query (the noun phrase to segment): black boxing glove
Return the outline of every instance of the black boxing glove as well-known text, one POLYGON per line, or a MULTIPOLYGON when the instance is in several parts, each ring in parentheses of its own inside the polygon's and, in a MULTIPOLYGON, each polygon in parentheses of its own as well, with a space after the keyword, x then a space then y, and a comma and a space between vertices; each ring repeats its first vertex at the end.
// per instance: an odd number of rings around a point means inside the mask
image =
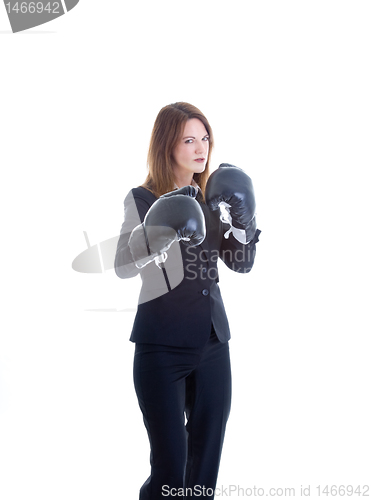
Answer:
POLYGON ((220 208, 222 222, 227 223, 232 227, 224 234, 227 239, 231 232, 237 240, 244 244, 246 244, 253 239, 256 231, 256 224, 255 211, 256 207, 253 187, 251 179, 242 169, 229 164, 223 163, 218 169, 211 174, 208 180, 205 191, 205 200, 210 209, 214 211, 220 208))
POLYGON ((206 235, 206 228, 204 216, 201 208, 195 199, 197 194, 197 189, 192 186, 186 186, 163 195, 157 200, 153 204, 148 211, 142 224, 135 227, 130 236, 128 244, 136 266, 140 269, 155 259, 157 264, 164 262, 167 257, 166 250, 168 250, 174 241, 181 241, 184 245, 195 246, 202 243, 206 235))

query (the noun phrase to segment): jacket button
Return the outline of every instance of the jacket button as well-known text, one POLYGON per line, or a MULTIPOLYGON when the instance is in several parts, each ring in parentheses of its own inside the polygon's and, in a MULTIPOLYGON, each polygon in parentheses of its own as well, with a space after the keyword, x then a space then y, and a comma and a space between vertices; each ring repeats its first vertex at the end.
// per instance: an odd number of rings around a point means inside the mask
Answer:
POLYGON ((202 292, 203 295, 206 296, 210 293, 209 292, 207 289, 203 289, 202 292))
POLYGON ((206 273, 207 272, 207 268, 203 267, 202 269, 202 273, 206 273))

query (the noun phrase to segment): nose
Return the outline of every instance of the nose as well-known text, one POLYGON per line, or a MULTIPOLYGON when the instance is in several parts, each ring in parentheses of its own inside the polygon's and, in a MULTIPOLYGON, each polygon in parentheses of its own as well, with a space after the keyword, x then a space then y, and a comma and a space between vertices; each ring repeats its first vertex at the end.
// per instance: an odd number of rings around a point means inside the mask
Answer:
POLYGON ((196 154, 200 154, 204 156, 206 156, 208 149, 208 141, 197 141, 196 146, 196 154))

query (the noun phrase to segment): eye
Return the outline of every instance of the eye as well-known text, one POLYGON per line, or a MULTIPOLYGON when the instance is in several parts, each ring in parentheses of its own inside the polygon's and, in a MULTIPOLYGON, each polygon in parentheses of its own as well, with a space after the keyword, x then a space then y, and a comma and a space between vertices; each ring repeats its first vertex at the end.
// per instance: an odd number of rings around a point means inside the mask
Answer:
POLYGON ((192 143, 193 141, 193 139, 188 139, 185 141, 186 145, 188 143, 192 143))
POLYGON ((209 136, 206 136, 202 139, 205 141, 209 141, 209 136))

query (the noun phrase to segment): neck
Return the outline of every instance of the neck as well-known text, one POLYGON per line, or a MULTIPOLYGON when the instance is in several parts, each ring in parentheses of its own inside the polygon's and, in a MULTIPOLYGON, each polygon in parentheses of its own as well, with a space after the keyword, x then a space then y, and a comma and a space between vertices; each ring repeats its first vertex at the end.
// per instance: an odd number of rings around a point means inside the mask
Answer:
POLYGON ((192 184, 193 174, 182 176, 180 177, 174 174, 174 181, 178 187, 179 188, 190 185, 192 184))

